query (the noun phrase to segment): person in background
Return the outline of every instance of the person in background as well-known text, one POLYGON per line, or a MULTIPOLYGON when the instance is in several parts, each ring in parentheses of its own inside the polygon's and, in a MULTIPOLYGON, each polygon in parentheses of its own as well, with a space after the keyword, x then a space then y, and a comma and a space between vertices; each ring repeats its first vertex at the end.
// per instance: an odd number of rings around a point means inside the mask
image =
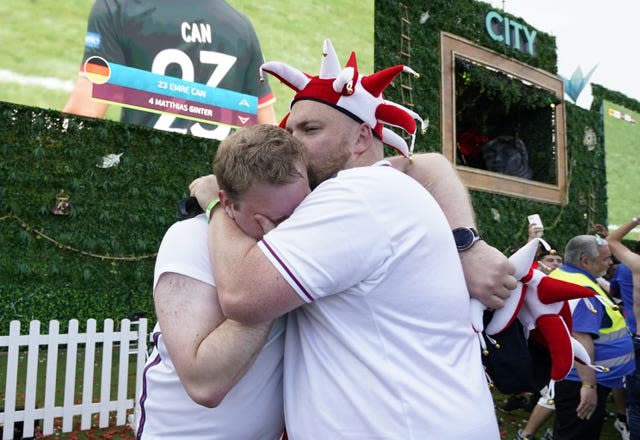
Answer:
MULTIPOLYGON (((511 371, 512 367, 507 364, 503 359, 499 358, 495 361, 491 361, 490 357, 494 357, 504 351, 489 349, 489 356, 484 359, 490 362, 489 372, 494 383, 498 384, 501 379, 507 377, 512 380, 516 380, 525 391, 512 394, 505 400, 504 404, 500 406, 500 410, 507 412, 522 409, 530 412, 534 409, 537 389, 533 366, 526 371, 521 367, 518 376, 511 371), (504 365, 506 368, 495 369, 500 365, 504 365)), ((523 330, 520 325, 519 321, 516 320, 512 325, 516 327, 520 327, 517 332, 513 329, 507 330, 494 337, 502 347, 506 344, 515 345, 512 341, 504 340, 499 340, 506 337, 511 331, 516 336, 516 340, 524 340, 523 346, 527 346, 527 340, 524 336, 523 330)), ((544 227, 536 223, 530 221, 528 225, 528 234, 527 243, 534 239, 544 236, 544 227)), ((541 243, 536 252, 537 267, 548 274, 549 270, 545 270, 546 266, 540 261, 543 255, 548 255, 549 253, 541 243)), ((531 365, 533 360, 528 353, 527 358, 531 360, 531 365)), ((542 383, 545 384, 549 381, 547 377, 542 383)), ((545 258, 553 260, 554 256, 545 258)))
MULTIPOLYGON (((548 275, 553 270, 562 265, 562 255, 558 253, 554 246, 550 245, 549 249, 541 243, 538 248, 536 256, 537 268, 539 269, 548 275)), ((538 237, 542 237, 544 233, 544 227, 534 222, 530 222, 528 225, 528 242, 538 237)))
POLYGON ((636 216, 608 235, 606 239, 614 255, 621 263, 618 268, 612 284, 618 287, 620 292, 627 326, 629 330, 633 335, 636 362, 634 372, 625 378, 625 386, 627 405, 627 424, 631 440, 640 440, 640 369, 638 365, 640 358, 640 329, 638 325, 640 321, 640 254, 639 256, 640 246, 637 241, 633 252, 622 243, 622 239, 640 224, 640 217, 636 216))
MULTIPOLYGON (((222 0, 187 0, 180 2, 169 0, 96 0, 89 17, 80 74, 62 112, 97 118, 103 118, 109 105, 92 100, 92 84, 84 74, 83 67, 86 60, 93 56, 99 56, 109 62, 242 93, 258 97, 257 123, 276 124, 274 106, 275 98, 268 83, 260 81, 259 68, 263 61, 259 40, 249 19, 222 0)), ((121 121, 163 130, 220 140, 224 139, 232 130, 229 126, 205 124, 167 114, 161 115, 141 110, 122 108, 121 121)))
MULTIPOLYGON (((547 399, 549 377, 550 373, 550 360, 548 349, 542 346, 531 337, 528 341, 530 354, 532 358, 534 382, 537 388, 536 392, 534 396, 535 403, 532 407, 531 413, 526 423, 524 428, 518 430, 514 440, 533 440, 537 431, 552 417, 555 411, 555 404, 547 399)), ((562 266, 563 259, 561 254, 552 246, 548 249, 541 245, 540 251, 536 258, 536 261, 539 269, 548 275, 558 268, 562 266)), ((547 428, 539 440, 553 440, 553 432, 552 428, 547 428)), ((537 232, 535 223, 530 229, 530 237, 537 232)))
MULTIPOLYGON (((636 316, 640 314, 640 308, 634 300, 634 295, 636 283, 634 278, 634 274, 630 266, 621 261, 611 281, 611 289, 619 294, 623 311, 629 330, 634 334, 638 334, 638 329, 636 316)), ((640 256, 640 241, 636 242, 630 254, 627 254, 628 249, 621 241, 620 244, 625 247, 623 249, 616 243, 616 239, 607 237, 607 241, 612 249, 612 253, 616 256, 621 253, 625 254, 625 259, 632 262, 636 259, 634 255, 640 256)))
POLYGON ((557 268, 562 266, 563 258, 561 254, 552 246, 549 250, 543 249, 540 253, 537 258, 538 268, 542 271, 547 275, 557 268))
MULTIPOLYGON (((610 280, 615 273, 616 267, 616 261, 612 257, 612 263, 604 274, 600 277, 598 277, 597 281, 600 286, 606 293, 610 295, 610 280)), ((607 228, 601 224, 593 224, 592 229, 599 238, 606 239, 609 233, 607 228)), ((612 297, 613 300, 617 305, 620 300, 616 297, 612 297)))
MULTIPOLYGON (((173 224, 163 239, 157 257, 154 278, 154 300, 158 322, 152 333, 155 347, 144 369, 143 388, 136 406, 136 429, 138 439, 254 439, 277 440, 284 431, 282 377, 285 323, 281 318, 249 325, 225 318, 221 310, 207 246, 207 218, 202 214, 173 224)), ((220 203, 226 215, 246 233, 258 240, 264 232, 255 219, 255 214, 263 215, 275 224, 286 218, 310 191, 306 171, 306 152, 300 143, 285 131, 272 125, 258 125, 237 131, 223 141, 217 151, 214 168, 221 184, 220 203)))
POLYGON ((605 274, 612 261, 608 243, 598 235, 579 235, 571 239, 566 245, 563 266, 550 273, 550 277, 587 287, 596 291, 598 297, 570 300, 573 324, 572 336, 585 348, 595 366, 607 367, 605 371, 597 371, 586 365, 576 363, 565 379, 555 384, 555 397, 556 415, 554 427, 554 440, 598 440, 604 420, 606 399, 612 388, 623 388, 623 378, 632 372, 635 367, 632 339, 626 325, 622 314, 597 282, 597 278, 605 274))
MULTIPOLYGON (((615 413, 614 428, 620 433, 622 440, 628 440, 630 436, 627 421, 627 410, 626 393, 624 388, 612 388, 611 393, 615 408, 615 413)), ((613 264, 608 268, 606 273, 602 276, 597 278, 598 285, 608 294, 611 299, 617 306, 622 307, 622 300, 619 293, 619 286, 615 284, 614 279, 620 265, 615 255, 612 255, 613 264), (612 290, 612 282, 614 283, 612 290)), ((602 224, 594 224, 592 228, 596 235, 603 239, 607 239, 609 232, 607 228, 602 224)), ((624 275, 626 267, 622 266, 621 272, 621 276, 624 275)), ((630 327, 630 330, 633 334, 635 327, 630 327)), ((627 319, 626 313, 624 318, 627 319)), ((623 307, 623 314, 625 309, 623 307)))

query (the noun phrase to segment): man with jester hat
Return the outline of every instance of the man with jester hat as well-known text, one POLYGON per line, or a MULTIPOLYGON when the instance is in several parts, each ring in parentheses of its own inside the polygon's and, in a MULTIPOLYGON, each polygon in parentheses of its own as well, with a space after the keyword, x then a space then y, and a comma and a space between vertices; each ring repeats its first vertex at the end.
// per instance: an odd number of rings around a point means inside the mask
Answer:
MULTIPOLYGON (((413 111, 382 98, 382 92, 401 72, 414 73, 406 66, 396 66, 371 75, 360 74, 354 52, 343 69, 329 40, 325 41, 320 75, 310 76, 282 63, 268 62, 261 68, 296 90, 290 112, 281 125, 306 145, 310 164, 310 178, 316 186, 289 218, 280 223, 261 215, 254 216, 267 232, 259 242, 243 233, 219 208, 214 208, 208 234, 220 302, 225 316, 244 323, 263 322, 288 313, 285 348, 284 389, 286 427, 290 439, 423 439, 430 438, 499 439, 493 403, 482 368, 479 345, 470 324, 470 299, 459 252, 486 247, 475 230, 468 227, 454 237, 447 217, 436 200, 420 183, 391 166, 384 158, 383 143, 408 156, 421 118, 413 111), (410 146, 387 126, 397 127, 413 137, 410 146)), ((490 289, 484 300, 500 302, 516 284, 505 258, 496 259, 501 266, 500 289, 490 289)))

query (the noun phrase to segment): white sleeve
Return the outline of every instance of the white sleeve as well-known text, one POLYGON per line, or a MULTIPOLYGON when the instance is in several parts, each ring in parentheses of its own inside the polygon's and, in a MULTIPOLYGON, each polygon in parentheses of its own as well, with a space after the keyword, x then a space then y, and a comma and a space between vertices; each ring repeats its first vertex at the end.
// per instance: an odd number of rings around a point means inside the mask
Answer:
POLYGON ((168 229, 161 243, 156 260, 154 275, 154 289, 161 274, 167 272, 178 273, 215 286, 214 278, 208 250, 207 236, 208 226, 204 215, 200 215, 193 218, 177 222, 168 229))
POLYGON ((318 298, 341 292, 359 285, 364 293, 366 287, 362 283, 372 279, 391 253, 390 239, 383 226, 376 219, 375 210, 361 194, 337 180, 326 182, 314 190, 295 211, 291 217, 263 237, 258 244, 267 257, 305 302, 310 302, 318 298))

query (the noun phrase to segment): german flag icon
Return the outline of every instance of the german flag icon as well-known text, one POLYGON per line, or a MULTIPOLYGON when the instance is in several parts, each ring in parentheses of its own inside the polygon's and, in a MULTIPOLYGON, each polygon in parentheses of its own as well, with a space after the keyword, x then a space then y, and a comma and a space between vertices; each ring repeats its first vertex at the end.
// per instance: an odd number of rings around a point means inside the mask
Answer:
POLYGON ((94 84, 102 84, 106 83, 109 79, 111 74, 111 70, 108 62, 104 58, 97 56, 92 56, 85 61, 84 66, 84 71, 87 78, 94 84))

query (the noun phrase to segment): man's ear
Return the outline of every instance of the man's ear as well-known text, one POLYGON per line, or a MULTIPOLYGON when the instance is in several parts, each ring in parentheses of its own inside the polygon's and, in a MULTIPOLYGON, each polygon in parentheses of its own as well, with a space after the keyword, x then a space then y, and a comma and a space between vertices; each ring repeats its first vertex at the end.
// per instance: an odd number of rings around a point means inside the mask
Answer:
POLYGON ((358 127, 357 140, 355 144, 353 152, 355 155, 359 155, 365 152, 372 146, 373 136, 372 130, 370 126, 365 123, 361 123, 358 127))
POLYGON ((584 256, 580 258, 580 265, 584 268, 588 268, 591 262, 591 260, 589 257, 585 256, 584 256))
POLYGON ((231 199, 224 190, 220 189, 218 195, 220 201, 220 205, 224 208, 226 214, 232 219, 234 219, 234 215, 233 202, 231 199))

